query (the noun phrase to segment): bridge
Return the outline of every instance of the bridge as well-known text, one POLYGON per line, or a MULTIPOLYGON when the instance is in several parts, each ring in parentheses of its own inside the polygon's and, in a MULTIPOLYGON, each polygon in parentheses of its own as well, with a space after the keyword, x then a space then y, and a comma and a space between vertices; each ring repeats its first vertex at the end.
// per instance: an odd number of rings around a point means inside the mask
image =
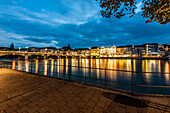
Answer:
POLYGON ((39 55, 40 56, 44 57, 44 59, 46 59, 50 56, 54 56, 58 57, 60 56, 52 53, 38 52, 29 52, 15 51, 0 51, 0 56, 5 56, 9 55, 14 56, 18 56, 22 57, 27 60, 29 57, 30 56, 37 56, 37 59, 39 55))

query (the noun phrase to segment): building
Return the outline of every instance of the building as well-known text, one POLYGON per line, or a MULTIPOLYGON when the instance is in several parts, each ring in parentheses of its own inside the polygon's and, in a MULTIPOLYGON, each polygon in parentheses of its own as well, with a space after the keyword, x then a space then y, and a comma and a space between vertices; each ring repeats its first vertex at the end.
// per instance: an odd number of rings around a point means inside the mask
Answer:
POLYGON ((89 48, 81 48, 77 49, 77 52, 78 56, 83 57, 90 57, 91 52, 89 48))
POLYGON ((57 55, 61 55, 61 51, 63 50, 60 49, 56 49, 55 54, 57 55))
POLYGON ((112 46, 114 47, 101 47, 100 50, 100 57, 113 57, 116 53, 116 46, 112 46))
POLYGON ((91 48, 91 56, 92 58, 96 58, 100 57, 100 47, 96 46, 95 46, 91 48))
POLYGON ((146 51, 145 49, 145 55, 148 56, 158 56, 159 54, 159 45, 157 43, 154 43, 150 44, 145 44, 146 48, 145 47, 146 51))
POLYGON ((39 52, 39 48, 34 47, 30 47, 29 49, 28 47, 28 52, 39 52))
POLYGON ((165 56, 170 56, 170 44, 162 44, 162 49, 164 50, 165 54, 165 56))
POLYGON ((70 44, 67 45, 69 46, 66 46, 62 47, 62 48, 60 52, 61 56, 72 56, 72 50, 70 46, 70 44))
POLYGON ((124 55, 125 53, 125 49, 124 48, 126 47, 122 46, 118 46, 117 45, 116 50, 117 55, 124 55))
POLYGON ((131 56, 132 55, 133 47, 132 45, 128 45, 124 46, 124 54, 127 55, 131 56))
POLYGON ((10 48, 6 47, 0 47, 0 51, 9 51, 10 48))
POLYGON ((135 55, 137 57, 142 57, 145 53, 145 45, 136 45, 135 47, 134 45, 133 55, 135 55))
POLYGON ((57 49, 54 47, 42 47, 44 48, 39 48, 39 52, 46 53, 51 53, 55 54, 55 53, 57 49))
POLYGON ((133 55, 134 50, 134 46, 130 45, 125 45, 127 46, 117 46, 116 49, 116 54, 117 52, 116 57, 131 57, 136 55, 133 55))
POLYGON ((67 45, 69 46, 66 46, 62 47, 62 50, 65 51, 72 50, 70 46, 70 44, 67 45))
POLYGON ((153 43, 151 44, 146 44, 134 46, 134 50, 135 54, 139 57, 147 57, 158 56, 159 54, 159 47, 157 43, 153 43))
POLYGON ((77 57, 79 57, 78 50, 79 49, 75 49, 73 50, 72 51, 72 56, 77 57))

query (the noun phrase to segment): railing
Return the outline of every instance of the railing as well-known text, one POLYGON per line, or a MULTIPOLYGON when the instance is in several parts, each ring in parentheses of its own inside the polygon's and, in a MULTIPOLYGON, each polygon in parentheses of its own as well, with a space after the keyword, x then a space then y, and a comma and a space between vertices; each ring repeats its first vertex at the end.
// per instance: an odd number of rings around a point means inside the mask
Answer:
POLYGON ((13 53, 26 54, 26 53, 29 54, 54 54, 52 53, 40 52, 34 52, 22 51, 0 51, 0 53, 13 53))
MULTIPOLYGON (((58 72, 50 72, 52 73, 56 73, 57 77, 58 78, 62 78, 58 75, 66 75, 68 76, 68 80, 67 78, 65 79, 69 81, 73 81, 77 82, 76 81, 71 79, 71 77, 79 77, 84 79, 84 84, 93 85, 89 83, 88 84, 87 79, 103 81, 104 82, 104 88, 108 88, 107 85, 107 83, 111 82, 112 83, 120 84, 128 86, 131 86, 131 92, 127 91, 126 92, 133 94, 138 94, 134 92, 134 87, 142 87, 159 88, 170 88, 170 86, 163 86, 147 85, 135 85, 133 80, 134 78, 134 73, 148 73, 165 74, 170 74, 170 73, 162 72, 142 72, 134 71, 133 68, 133 61, 132 64, 132 68, 131 66, 132 70, 131 71, 125 70, 119 70, 103 68, 99 68, 85 67, 74 66, 64 65, 59 65, 61 64, 57 65, 55 64, 52 66, 56 67, 54 66, 59 66, 59 67, 61 66, 68 67, 68 74, 66 73, 61 73, 57 71, 58 72), (99 70, 104 70, 105 72, 104 79, 99 78, 89 77, 85 75, 86 76, 75 75, 71 74, 71 68, 74 68, 72 67, 77 68, 83 68, 99 70), (130 72, 131 74, 131 83, 117 82, 118 81, 107 80, 107 70, 114 71, 126 72, 130 72)), ((0 67, 9 68, 13 69, 12 68, 12 62, 10 62, 4 61, 6 62, 1 61, 0 63, 0 67)), ((24 67, 25 69, 24 71, 32 73, 34 73, 32 72, 36 70, 33 68, 33 64, 36 64, 33 62, 29 62, 29 64, 32 64, 28 66, 32 68, 28 68, 28 71, 26 71, 26 66, 24 67)), ((47 75, 48 77, 49 65, 52 65, 50 64, 38 63, 38 65, 42 64, 47 66, 47 75)), ((38 73, 36 74, 40 74, 41 71, 45 71, 44 70, 40 70, 38 67, 38 73)), ((15 62, 17 63, 16 60, 15 62)), ((21 63, 24 64, 26 63, 21 63)), ((14 66, 17 67, 19 66, 14 66)), ((99 85, 94 85, 97 86, 99 85)), ((99 86, 102 87, 103 87, 103 86, 99 86)))

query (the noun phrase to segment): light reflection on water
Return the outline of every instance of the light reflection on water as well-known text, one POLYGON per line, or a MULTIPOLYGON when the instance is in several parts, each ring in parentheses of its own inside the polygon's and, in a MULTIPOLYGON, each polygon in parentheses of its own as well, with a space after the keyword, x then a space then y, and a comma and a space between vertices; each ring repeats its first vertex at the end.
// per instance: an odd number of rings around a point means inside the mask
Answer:
MULTIPOLYGON (((42 74, 48 76, 52 76, 57 77, 57 76, 68 79, 68 76, 66 75, 57 74, 56 72, 60 73, 69 74, 69 70, 72 75, 77 75, 91 77, 101 79, 105 79, 105 70, 94 69, 86 68, 82 68, 72 67, 70 71, 68 66, 88 67, 95 68, 104 68, 118 70, 124 70, 131 71, 133 66, 133 70, 139 72, 164 72, 169 73, 170 65, 169 61, 159 60, 133 60, 131 63, 131 60, 127 59, 55 59, 57 60, 52 59, 50 60, 46 60, 24 61, 20 61, 19 59, 18 64, 16 61, 12 61, 12 69, 15 69, 27 71, 27 72, 31 70, 31 63, 29 62, 33 62, 34 65, 32 66, 34 74, 35 73, 37 73, 42 74), (59 66, 59 65, 63 65, 64 66, 59 66), (133 65, 132 64, 133 61, 133 65)), ((170 74, 145 73, 134 73, 134 84, 139 85, 156 85, 169 86, 170 84, 170 74)), ((131 79, 132 73, 130 72, 114 71, 106 70, 107 80, 110 80, 118 82, 131 83, 131 79)), ((165 88, 159 89, 161 88, 147 88, 135 87, 135 91, 141 93, 150 93, 155 92, 153 93, 169 94, 170 96, 170 89, 169 91, 165 88)), ((107 83, 107 86, 125 90, 131 91, 131 86, 127 86, 111 83, 107 83)), ((86 81, 93 84, 104 85, 104 82, 95 80, 91 80, 89 79, 86 81)), ((77 81, 84 82, 84 79, 72 76, 71 79, 77 81)))
POLYGON ((35 73, 39 73, 38 72, 39 65, 38 60, 35 60, 35 73))
POLYGON ((12 61, 12 69, 15 69, 15 61, 12 61))

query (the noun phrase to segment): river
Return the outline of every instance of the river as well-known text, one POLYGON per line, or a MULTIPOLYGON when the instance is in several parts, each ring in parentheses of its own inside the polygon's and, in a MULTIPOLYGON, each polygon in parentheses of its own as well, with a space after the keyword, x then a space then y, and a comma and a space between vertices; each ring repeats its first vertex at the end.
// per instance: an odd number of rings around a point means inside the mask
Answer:
MULTIPOLYGON (((77 75, 87 77, 85 82, 92 84, 101 86, 105 86, 105 81, 95 80, 96 79, 91 79, 89 78, 105 79, 105 72, 106 74, 106 79, 111 81, 120 82, 131 84, 132 82, 132 72, 123 72, 126 71, 132 71, 137 72, 137 73, 133 73, 133 84, 136 85, 144 85, 165 86, 170 86, 170 63, 169 61, 161 60, 131 60, 133 61, 126 59, 62 59, 40 60, 25 60, 27 61, 20 60, 14 59, 16 60, 9 60, 13 62, 10 68, 25 71, 30 72, 32 66, 32 71, 33 73, 42 74, 46 76, 61 77, 59 78, 69 79, 69 76, 67 74, 77 75), (109 69, 114 69, 112 70, 106 70, 106 73, 104 68, 109 69), (101 69, 90 69, 92 68, 103 68, 101 69), (76 66, 70 68, 67 66, 76 66), (64 74, 58 74, 55 72, 62 73, 64 74), (87 68, 79 68, 81 67, 89 67, 87 68), (152 72, 150 73, 145 73, 147 72, 152 72), (155 73, 155 72, 159 72, 160 73, 155 73), (32 61, 32 65, 31 67, 31 63, 32 61), (115 71, 115 70, 119 70, 119 71, 115 71)), ((151 94, 159 94, 170 95, 170 89, 168 88, 158 88, 140 87, 134 86, 134 92, 138 93, 151 94)), ((133 90, 132 89, 131 85, 127 85, 119 84, 111 82, 106 82, 107 87, 124 90, 129 91, 133 90)), ((84 82, 85 80, 84 78, 72 76, 70 79, 75 81, 84 82)), ((3 60, 7 60, 5 59, 0 59, 3 60)))

